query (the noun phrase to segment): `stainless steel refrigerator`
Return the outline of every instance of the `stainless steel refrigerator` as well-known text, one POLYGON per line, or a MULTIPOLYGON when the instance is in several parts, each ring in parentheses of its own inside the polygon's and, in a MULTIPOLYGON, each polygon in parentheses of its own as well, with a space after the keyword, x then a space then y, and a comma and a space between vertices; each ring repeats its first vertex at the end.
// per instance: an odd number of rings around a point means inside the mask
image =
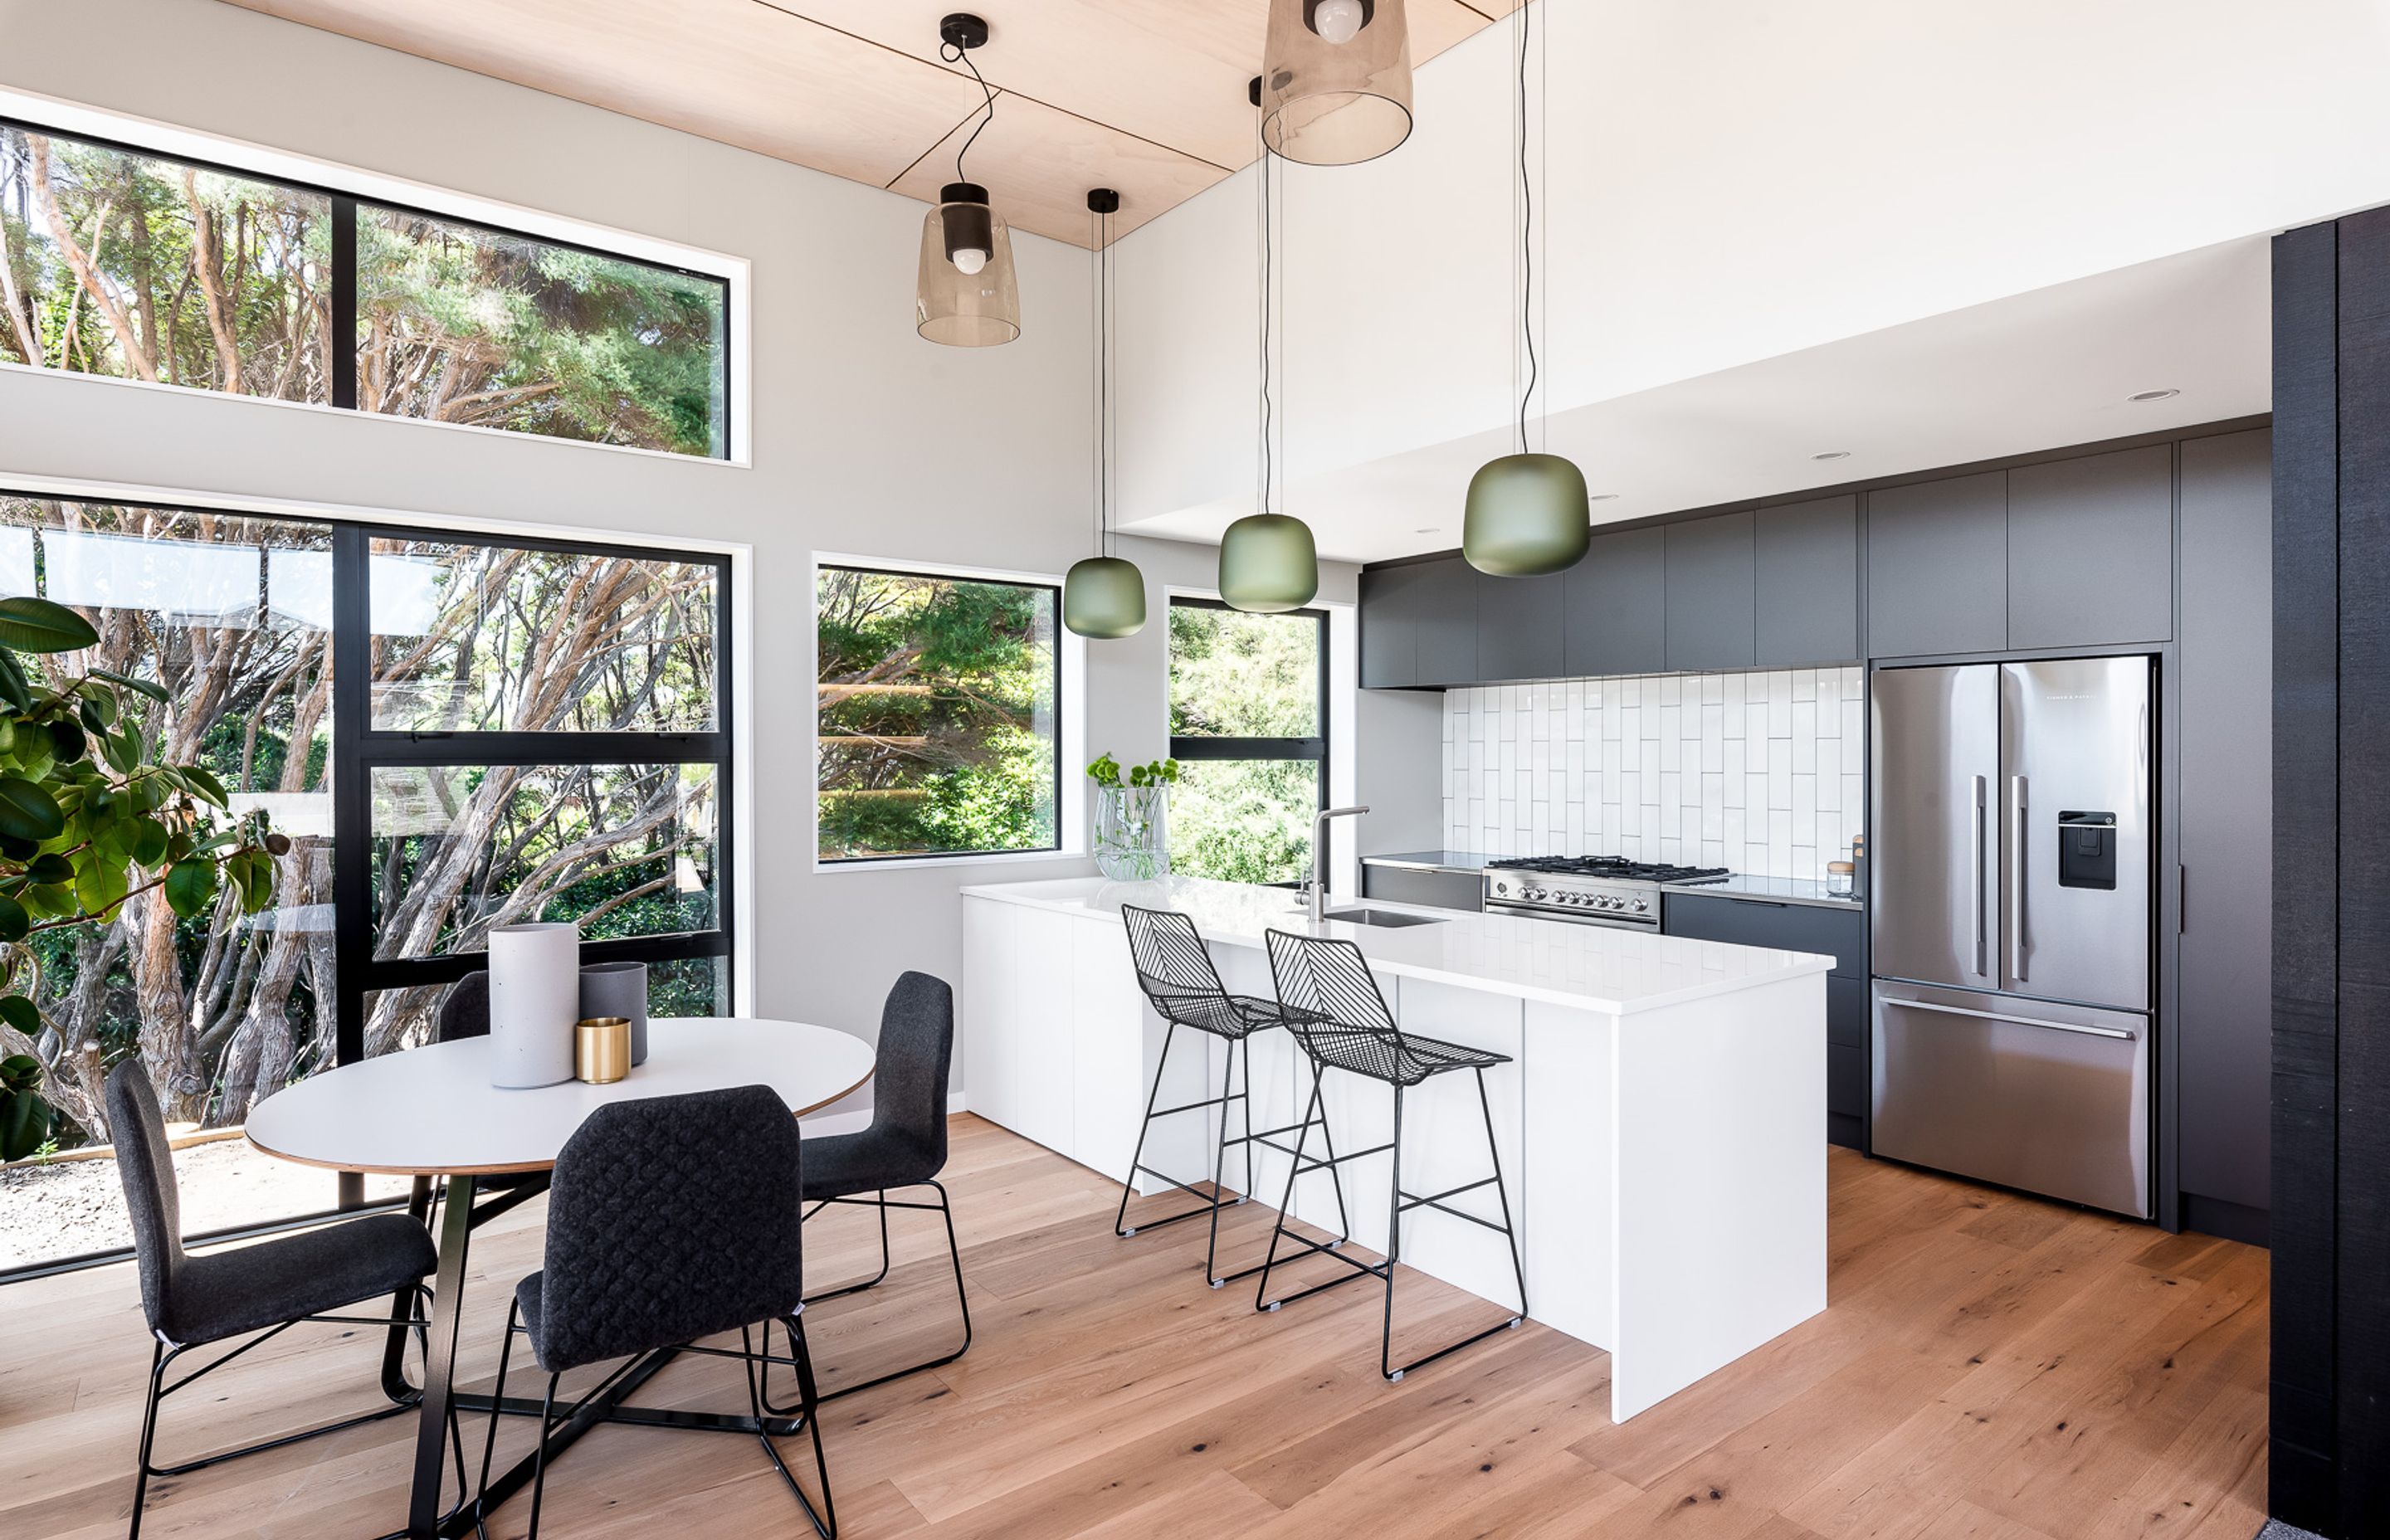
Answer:
POLYGON ((1870 902, 1873 984, 1872 1148, 1878 1154, 2142 1217, 2151 1216, 2152 670, 2147 657, 1882 669, 1871 680, 1870 902))

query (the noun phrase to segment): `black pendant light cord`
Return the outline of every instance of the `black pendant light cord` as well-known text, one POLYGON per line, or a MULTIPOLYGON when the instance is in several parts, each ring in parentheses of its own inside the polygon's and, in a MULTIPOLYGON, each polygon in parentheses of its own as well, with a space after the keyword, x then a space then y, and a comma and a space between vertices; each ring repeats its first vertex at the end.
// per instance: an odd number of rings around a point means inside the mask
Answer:
POLYGON ((1270 188, 1272 155, 1265 142, 1259 150, 1261 211, 1259 223, 1262 249, 1260 300, 1259 353, 1261 367, 1261 458, 1262 479, 1259 512, 1271 512, 1274 482, 1274 404, 1271 386, 1271 301, 1274 279, 1272 213, 1270 188))
POLYGON ((1097 310, 1098 360, 1096 381, 1097 495, 1098 555, 1112 556, 1112 533, 1108 515, 1111 488, 1109 459, 1112 430, 1109 374, 1111 356, 1110 336, 1113 311, 1111 214, 1090 212, 1093 250, 1093 288, 1097 310))
POLYGON ((968 181, 963 169, 964 159, 979 135, 994 119, 993 90, 970 57, 970 50, 957 44, 944 43, 940 47, 940 58, 947 63, 961 62, 983 88, 984 98, 984 115, 957 152, 956 179, 958 183, 968 181))
POLYGON ((1529 172, 1528 69, 1532 0, 1523 0, 1516 8, 1520 17, 1518 63, 1519 169, 1523 213, 1522 228, 1523 295, 1522 330, 1524 340, 1527 371, 1519 408, 1519 443, 1522 455, 1529 451, 1527 424, 1529 405, 1537 383, 1538 364, 1532 321, 1534 273, 1533 244, 1533 192, 1529 172))

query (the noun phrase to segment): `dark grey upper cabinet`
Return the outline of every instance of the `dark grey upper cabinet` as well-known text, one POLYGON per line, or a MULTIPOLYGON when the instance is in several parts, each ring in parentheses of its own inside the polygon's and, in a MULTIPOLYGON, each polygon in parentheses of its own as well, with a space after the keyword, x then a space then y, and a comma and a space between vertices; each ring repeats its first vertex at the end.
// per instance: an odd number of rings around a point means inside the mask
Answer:
POLYGON ((1672 671, 1704 669, 1748 669, 1755 664, 1755 557, 1754 514, 1745 511, 1665 526, 1665 668, 1672 671))
POLYGON ((1359 618, 1360 683, 1363 687, 1404 687, 1417 685, 1418 610, 1423 567, 1413 564, 1365 571, 1359 580, 1359 618))
POLYGON ((2007 472, 1992 472, 1873 492, 1868 496, 1867 649, 1871 657, 1898 657, 2000 649, 2008 645, 2007 547, 2007 472))
POLYGON ((2019 468, 2008 473, 2007 647, 2020 648, 2163 641, 2173 635, 2173 446, 2161 444, 2019 468))
POLYGON ((2184 442, 2181 447, 2181 628, 2178 641, 2180 857, 2183 869, 2178 1038, 2179 1186, 2186 1192, 2260 1210, 2269 1205, 2271 1046, 2272 760, 2272 557, 2270 432, 2259 430, 2184 442))
POLYGON ((1756 663, 1762 667, 1853 663, 1859 661, 1858 528, 1857 497, 1847 495, 1758 510, 1755 522, 1756 582, 1756 663))
POLYGON ((1458 556, 1415 566, 1419 585, 1416 595, 1417 684, 1423 686, 1470 685, 1478 681, 1478 573, 1458 556))
POLYGON ((1595 535, 1587 557, 1563 573, 1563 674, 1570 678, 1658 673, 1665 668, 1665 529, 1655 526, 1595 535))
POLYGON ((1506 577, 1477 573, 1477 679, 1486 682, 1552 679, 1565 675, 1563 631, 1564 572, 1533 577, 1506 577))

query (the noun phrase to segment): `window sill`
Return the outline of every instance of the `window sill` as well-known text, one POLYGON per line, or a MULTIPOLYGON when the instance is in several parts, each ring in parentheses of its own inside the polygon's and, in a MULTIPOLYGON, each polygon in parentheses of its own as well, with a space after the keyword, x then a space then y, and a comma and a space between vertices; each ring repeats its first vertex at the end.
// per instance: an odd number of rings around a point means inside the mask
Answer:
POLYGON ((838 875, 936 867, 1032 864, 1050 864, 1088 859, 1087 851, 1065 849, 1046 851, 978 853, 893 858, 824 861, 816 856, 812 868, 818 875, 838 875))

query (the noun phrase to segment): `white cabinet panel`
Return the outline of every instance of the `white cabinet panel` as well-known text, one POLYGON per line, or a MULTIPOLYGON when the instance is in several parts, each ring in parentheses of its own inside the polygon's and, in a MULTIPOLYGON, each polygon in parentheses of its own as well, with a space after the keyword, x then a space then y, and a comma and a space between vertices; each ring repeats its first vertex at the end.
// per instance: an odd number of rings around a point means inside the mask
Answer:
POLYGON ((1015 1131, 1065 1155, 1074 1154, 1073 1042, 1072 995, 1073 932, 1081 923, 1051 912, 1021 908, 1016 920, 1009 1043, 1017 1059, 1009 1090, 1015 1131))
POLYGON ((1071 964, 1067 981, 1073 1032, 1073 1158, 1114 1179, 1124 1177, 1136 1145, 1145 1094, 1145 1042, 1148 1010, 1131 968, 1124 936, 1113 928, 1084 923, 1073 925, 1071 964))
POLYGON ((1012 1033, 1018 954, 1015 939, 1016 923, 1028 911, 993 900, 966 897, 964 903, 962 1027, 966 1100, 973 1112, 1005 1127, 1018 1129, 1018 1109, 1012 1087, 1021 1062, 1012 1033))

